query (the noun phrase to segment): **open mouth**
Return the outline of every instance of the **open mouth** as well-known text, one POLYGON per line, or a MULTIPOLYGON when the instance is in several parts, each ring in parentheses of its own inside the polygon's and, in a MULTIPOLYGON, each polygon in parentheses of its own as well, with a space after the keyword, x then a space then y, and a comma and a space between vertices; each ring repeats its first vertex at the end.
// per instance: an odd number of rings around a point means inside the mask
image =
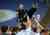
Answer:
POLYGON ((0 9, 0 22, 2 22, 10 20, 16 17, 16 12, 12 11, 12 10, 0 9))

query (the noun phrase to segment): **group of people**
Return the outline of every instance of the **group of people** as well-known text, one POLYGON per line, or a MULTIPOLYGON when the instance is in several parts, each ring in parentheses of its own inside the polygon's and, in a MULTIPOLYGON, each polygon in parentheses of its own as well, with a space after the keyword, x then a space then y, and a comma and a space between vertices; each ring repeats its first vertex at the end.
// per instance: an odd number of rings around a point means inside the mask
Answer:
POLYGON ((22 25, 21 23, 22 28, 19 29, 19 27, 17 32, 16 35, 49 35, 48 32, 48 30, 43 29, 41 30, 35 27, 31 27, 33 26, 32 21, 30 18, 27 18, 27 21, 26 18, 24 18, 22 25), (38 31, 39 30, 41 31, 38 31))
POLYGON ((33 8, 33 7, 29 11, 24 9, 20 9, 16 11, 18 12, 18 15, 21 23, 19 26, 22 26, 21 27, 17 29, 17 32, 16 35, 48 35, 48 30, 45 29, 40 25, 40 23, 38 23, 38 21, 35 19, 35 17, 33 17, 33 19, 32 19, 32 16, 34 14, 37 8, 33 8), (34 22, 34 19, 35 19, 35 22, 34 22), (42 27, 42 28, 39 28, 39 27, 42 27), (21 19, 21 18, 23 18, 21 19), (35 24, 35 25, 34 24, 35 24), (43 29, 42 28, 43 28, 43 29))
POLYGON ((15 35, 15 27, 13 27, 4 26, 0 27, 0 35, 15 35))

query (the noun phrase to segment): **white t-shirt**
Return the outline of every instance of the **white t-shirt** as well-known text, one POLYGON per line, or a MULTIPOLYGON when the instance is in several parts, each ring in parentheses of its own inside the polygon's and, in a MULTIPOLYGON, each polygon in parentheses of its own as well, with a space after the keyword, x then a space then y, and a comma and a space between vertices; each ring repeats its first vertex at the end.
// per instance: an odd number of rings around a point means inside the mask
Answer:
POLYGON ((31 30, 31 28, 27 28, 26 30, 22 30, 19 32, 15 34, 17 35, 40 35, 40 33, 36 33, 31 30))
POLYGON ((35 32, 35 35, 40 35, 40 33, 39 32, 35 32))

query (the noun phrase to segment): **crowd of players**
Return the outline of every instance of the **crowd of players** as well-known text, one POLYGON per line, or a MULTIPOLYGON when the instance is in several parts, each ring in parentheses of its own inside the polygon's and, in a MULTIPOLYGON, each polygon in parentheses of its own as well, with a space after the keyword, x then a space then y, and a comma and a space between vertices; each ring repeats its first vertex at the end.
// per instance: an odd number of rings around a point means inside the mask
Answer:
POLYGON ((15 28, 17 27, 13 27, 3 26, 1 27, 0 28, 0 35, 15 35, 15 30, 16 32, 15 28))
POLYGON ((20 19, 19 23, 18 23, 19 25, 15 27, 2 26, 2 27, 0 27, 0 35, 50 35, 48 34, 48 30, 47 29, 40 29, 37 26, 38 23, 34 22, 34 18, 32 19, 32 15, 34 12, 32 12, 32 9, 33 11, 35 10, 36 11, 36 8, 34 9, 32 8, 29 10, 29 12, 26 9, 25 12, 24 12, 24 9, 21 10, 19 8, 18 13, 21 13, 17 15, 19 16, 19 19, 20 19), (25 13, 23 14, 23 12, 25 13), (27 16, 26 14, 28 14, 27 16), (26 14, 25 14, 26 13, 26 14))
POLYGON ((32 16, 36 12, 37 8, 34 8, 32 7, 30 10, 24 9, 23 8, 21 9, 19 8, 19 9, 17 9, 18 15, 20 20, 19 22, 20 22, 17 28, 17 32, 16 35, 48 35, 48 30, 41 27, 41 25, 38 23, 38 20, 35 19, 35 17, 32 16), (41 28, 40 28, 41 27, 41 28))
POLYGON ((20 8, 16 10, 17 12, 16 16, 17 14, 18 16, 18 18, 19 20, 16 27, 14 27, 4 26, 0 27, 0 35, 49 35, 48 32, 48 30, 41 27, 41 25, 39 25, 38 20, 36 22, 35 16, 31 16, 36 12, 37 8, 33 8, 33 7, 29 10, 21 8, 23 9, 20 9, 20 8))

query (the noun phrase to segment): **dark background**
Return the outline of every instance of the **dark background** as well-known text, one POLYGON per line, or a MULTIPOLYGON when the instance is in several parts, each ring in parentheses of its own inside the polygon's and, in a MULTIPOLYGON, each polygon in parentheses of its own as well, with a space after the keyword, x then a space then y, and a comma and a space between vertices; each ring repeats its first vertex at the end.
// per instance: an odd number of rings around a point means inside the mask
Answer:
MULTIPOLYGON (((17 6, 15 5, 17 5, 16 0, 0 0, 0 9, 8 9, 16 11, 17 6)), ((40 14, 41 15, 41 19, 44 17, 48 9, 48 8, 47 4, 44 4, 44 3, 40 1, 40 2, 37 0, 38 5, 37 12, 36 10, 35 15, 40 14)), ((25 8, 30 9, 32 6, 33 1, 37 1, 35 0, 31 1, 33 0, 19 0, 21 1, 17 0, 17 2, 22 3, 23 3, 25 8)), ((7 26, 16 26, 16 18, 13 19, 6 22, 0 23, 0 26, 4 26, 2 25, 7 26)))
MULTIPOLYGON (((15 13, 16 9, 16 0, 0 0, 0 9, 7 9, 14 10, 15 13)), ((13 19, 2 23, 0 23, 0 26, 12 26, 12 27, 16 26, 16 18, 13 19)))

